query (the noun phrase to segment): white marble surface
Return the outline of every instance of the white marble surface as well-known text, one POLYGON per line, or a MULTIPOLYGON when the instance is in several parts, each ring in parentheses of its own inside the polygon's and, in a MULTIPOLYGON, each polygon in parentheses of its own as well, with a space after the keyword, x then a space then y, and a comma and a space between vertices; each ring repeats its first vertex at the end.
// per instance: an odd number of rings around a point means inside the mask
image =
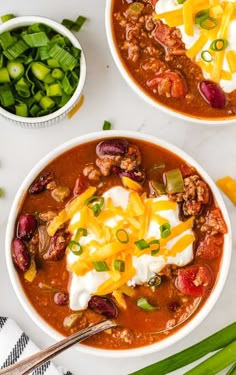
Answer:
MULTIPOLYGON (((85 133, 101 130, 104 119, 110 120, 115 129, 124 129, 135 130, 158 136, 180 147, 196 159, 206 170, 214 180, 228 174, 236 178, 235 162, 236 158, 236 125, 218 127, 210 126, 206 127, 176 120, 150 107, 144 103, 133 93, 120 76, 112 60, 107 44, 104 25, 104 14, 105 0, 42 0, 38 1, 22 0, 1 1, 0 14, 12 13, 19 15, 37 15, 46 16, 59 21, 66 17, 72 19, 81 14, 88 17, 89 21, 79 34, 79 39, 83 47, 86 56, 88 69, 86 83, 84 88, 85 102, 82 108, 71 121, 65 120, 55 126, 40 130, 27 130, 16 127, 1 118, 0 123, 0 184, 5 190, 5 197, 0 200, 0 315, 13 317, 39 346, 45 347, 53 343, 52 339, 42 332, 25 314, 13 291, 6 269, 4 253, 4 242, 5 230, 9 211, 15 194, 23 179, 32 167, 50 150, 67 140, 85 133)), ((187 347, 235 320, 236 301, 235 296, 236 274, 236 257, 235 253, 236 237, 234 233, 232 262, 227 282, 221 297, 207 319, 190 335, 173 347, 158 353, 135 359, 117 360, 98 358, 83 354, 71 349, 57 357, 55 362, 62 364, 77 375, 91 375, 95 373, 105 375, 123 375, 159 360, 177 351, 187 347)), ((232 222, 233 232, 236 225, 236 209, 228 199, 224 197, 232 222)), ((176 375, 182 372, 175 371, 176 375)))

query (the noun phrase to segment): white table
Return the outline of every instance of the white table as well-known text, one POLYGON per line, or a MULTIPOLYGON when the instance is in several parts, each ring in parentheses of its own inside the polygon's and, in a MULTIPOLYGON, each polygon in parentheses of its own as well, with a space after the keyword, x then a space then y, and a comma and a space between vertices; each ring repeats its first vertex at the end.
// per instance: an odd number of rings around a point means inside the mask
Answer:
MULTIPOLYGON (((196 159, 205 169, 214 180, 228 174, 236 178, 235 162, 236 158, 236 125, 221 127, 194 125, 190 123, 174 119, 150 107, 135 95, 122 79, 113 62, 106 40, 104 22, 104 14, 105 0, 42 0, 38 1, 22 0, 1 1, 0 14, 12 13, 19 15, 37 15, 46 16, 60 22, 64 18, 74 19, 80 14, 88 17, 89 21, 78 35, 85 53, 87 62, 87 80, 84 88, 85 102, 81 110, 76 114, 72 120, 64 120, 59 124, 42 130, 27 130, 16 127, 1 118, 0 123, 0 184, 5 190, 5 196, 0 202, 0 315, 13 317, 30 337, 42 348, 52 344, 53 340, 44 333, 27 317, 14 292, 7 273, 4 254, 4 240, 8 214, 15 194, 23 179, 32 167, 49 151, 60 144, 72 138, 86 133, 101 130, 104 119, 111 121, 114 129, 125 129, 134 130, 158 136, 180 147, 196 159)), ((167 350, 141 358, 120 360, 104 359, 82 354, 72 349, 58 356, 55 362, 64 366, 73 371, 75 375, 91 375, 95 373, 101 375, 123 375, 152 363, 191 345, 235 320, 236 302, 235 294, 236 276, 236 261, 235 247, 236 235, 234 235, 234 248, 230 272, 223 292, 215 307, 206 320, 193 332, 187 337, 176 345, 167 350)), ((230 214, 233 228, 236 226, 236 209, 231 202, 224 197, 230 214)), ((175 371, 176 375, 182 373, 175 371)))

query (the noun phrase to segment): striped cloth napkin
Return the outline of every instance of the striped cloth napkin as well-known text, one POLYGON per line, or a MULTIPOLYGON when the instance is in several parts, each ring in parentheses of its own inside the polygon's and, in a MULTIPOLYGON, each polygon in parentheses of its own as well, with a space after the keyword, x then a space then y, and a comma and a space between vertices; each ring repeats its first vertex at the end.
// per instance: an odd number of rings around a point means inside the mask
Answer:
MULTIPOLYGON (((5 317, 0 317, 0 368, 2 369, 7 367, 39 351, 39 349, 19 327, 13 320, 5 317)), ((32 372, 32 375, 74 375, 69 371, 65 371, 61 368, 56 368, 50 360, 32 372)))

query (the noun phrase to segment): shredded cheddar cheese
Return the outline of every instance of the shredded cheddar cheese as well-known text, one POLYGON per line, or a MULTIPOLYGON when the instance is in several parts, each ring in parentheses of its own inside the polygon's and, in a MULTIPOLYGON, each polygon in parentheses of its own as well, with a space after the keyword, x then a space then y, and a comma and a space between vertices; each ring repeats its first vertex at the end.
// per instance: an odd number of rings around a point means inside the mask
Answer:
MULTIPOLYGON (((187 45, 186 56, 195 61, 203 71, 204 77, 218 83, 222 80, 227 81, 231 81, 236 70, 236 51, 230 50, 228 46, 229 29, 232 20, 236 20, 236 3, 228 0, 224 1, 218 0, 186 0, 180 5, 173 1, 173 9, 165 12, 160 12, 155 15, 155 19, 162 21, 171 27, 179 27, 184 36, 187 45), (218 40, 224 41, 223 47, 219 47, 214 43, 218 40), (212 56, 208 60, 206 56, 212 56)), ((159 9, 166 9, 166 6, 160 7, 159 9)), ((156 8, 158 10, 158 2, 156 8)))
POLYGON ((226 176, 226 177, 220 179, 216 182, 217 184, 220 188, 228 197, 233 203, 235 206, 236 204, 236 180, 232 179, 230 176, 226 176))

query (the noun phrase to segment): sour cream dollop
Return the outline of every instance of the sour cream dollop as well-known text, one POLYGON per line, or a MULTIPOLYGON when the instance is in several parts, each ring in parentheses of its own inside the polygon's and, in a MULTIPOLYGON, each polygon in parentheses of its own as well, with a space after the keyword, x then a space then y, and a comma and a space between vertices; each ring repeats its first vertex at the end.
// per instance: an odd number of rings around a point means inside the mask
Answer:
MULTIPOLYGON (((136 270, 136 274, 127 282, 127 286, 133 286, 140 285, 149 281, 151 277, 162 270, 167 264, 174 264, 181 267, 191 262, 193 258, 193 247, 192 243, 185 246, 178 252, 175 246, 181 238, 188 235, 192 236, 194 241, 194 235, 191 227, 167 241, 164 253, 160 251, 160 255, 153 256, 146 254, 139 256, 132 255, 133 266, 136 270), (175 247, 175 253, 172 252, 175 247)), ((78 276, 75 272, 71 272, 71 279, 69 288, 70 306, 71 310, 82 310, 87 308, 88 302, 93 294, 96 294, 97 289, 110 277, 109 272, 98 272, 94 269, 89 271, 82 276, 78 276)), ((111 204, 115 207, 121 207, 124 211, 128 207, 131 191, 119 186, 115 186, 103 194, 104 202, 104 209, 106 209, 108 204, 111 204)), ((178 217, 178 206, 172 202, 166 210, 161 210, 158 214, 169 223, 171 228, 178 226, 181 222, 178 217)), ((155 238, 158 239, 161 237, 160 228, 156 220, 151 218, 145 235, 145 239, 155 238)), ((84 246, 91 243, 94 239, 103 245, 103 239, 97 240, 96 236, 89 230, 88 235, 80 238, 80 244, 84 246)), ((115 227, 122 217, 119 214, 104 221, 104 226, 111 228, 115 227)), ((67 254, 67 268, 70 269, 73 264, 78 261, 78 257, 69 251, 67 254)), ((149 204, 154 205, 158 202, 170 202, 167 196, 162 196, 157 198, 149 199, 149 204)), ((76 223, 80 217, 79 211, 73 217, 70 224, 76 223)), ((91 252, 95 253, 96 249, 91 246, 91 252)), ((140 239, 137 233, 137 240, 141 240, 140 239)))

